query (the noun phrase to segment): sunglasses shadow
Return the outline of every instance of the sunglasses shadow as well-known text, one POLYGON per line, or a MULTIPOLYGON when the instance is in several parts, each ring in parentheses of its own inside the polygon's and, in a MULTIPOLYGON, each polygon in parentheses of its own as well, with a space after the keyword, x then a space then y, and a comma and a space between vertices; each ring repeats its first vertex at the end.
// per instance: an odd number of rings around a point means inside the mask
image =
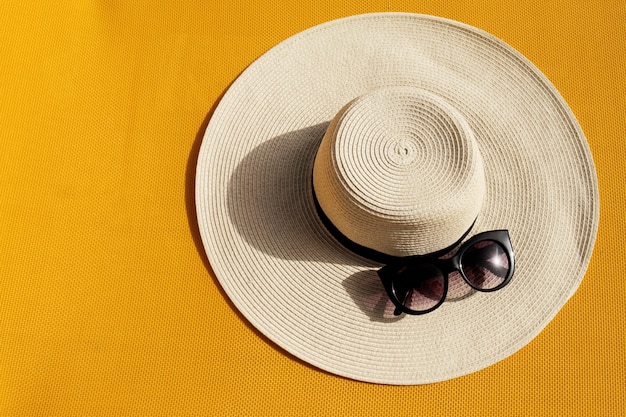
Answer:
MULTIPOLYGON (((406 317, 406 313, 398 316, 394 315, 395 306, 389 298, 375 270, 363 270, 352 275, 343 281, 342 285, 355 304, 362 312, 368 316, 371 321, 382 322, 394 322, 406 317)), ((463 300, 477 292, 465 283, 459 272, 454 272, 449 275, 448 293, 444 302, 455 302, 463 300)))
POLYGON ((394 316, 395 306, 389 298, 375 270, 362 270, 350 276, 343 281, 342 285, 347 294, 351 297, 354 303, 362 312, 368 316, 371 321, 382 322, 394 322, 402 319, 405 315, 394 316))

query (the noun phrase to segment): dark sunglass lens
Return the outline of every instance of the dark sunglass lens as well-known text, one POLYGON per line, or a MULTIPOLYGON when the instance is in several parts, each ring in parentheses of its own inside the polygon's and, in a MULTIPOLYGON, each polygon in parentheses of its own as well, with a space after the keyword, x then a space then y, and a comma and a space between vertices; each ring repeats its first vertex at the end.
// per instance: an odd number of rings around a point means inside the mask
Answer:
POLYGON ((445 283, 444 276, 440 269, 433 265, 426 263, 426 264, 408 267, 394 279, 393 284, 396 297, 405 307, 416 312, 425 311, 435 307, 443 298, 445 294, 445 283))
POLYGON ((476 243, 469 247, 464 254, 462 260, 463 272, 472 286, 480 290, 493 290, 504 284, 510 269, 510 262, 506 251, 498 242, 490 240, 484 240, 476 243))

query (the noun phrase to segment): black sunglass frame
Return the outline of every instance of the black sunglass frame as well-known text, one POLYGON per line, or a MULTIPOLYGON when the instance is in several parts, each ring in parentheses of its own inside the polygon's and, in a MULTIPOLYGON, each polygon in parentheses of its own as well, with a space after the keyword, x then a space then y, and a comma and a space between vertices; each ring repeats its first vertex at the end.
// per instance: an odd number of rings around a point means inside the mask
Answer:
POLYGON ((466 283, 475 290, 483 292, 491 292, 499 290, 508 284, 514 272, 515 266, 515 259, 508 230, 494 230, 480 233, 473 236, 461 245, 455 255, 446 259, 425 255, 418 255, 406 257, 388 264, 378 270, 378 274, 389 298, 395 306, 394 315, 399 315, 403 312, 407 314, 418 315, 429 313, 441 306, 447 297, 449 276, 451 272, 458 271, 466 283), (414 310, 407 307, 397 296, 394 281, 406 268, 422 264, 430 264, 436 267, 443 274, 443 295, 436 305, 425 310, 414 310), (481 241, 493 241, 500 245, 504 250, 509 262, 509 269, 502 283, 492 288, 482 288, 475 286, 465 274, 462 262, 464 253, 471 247, 481 241))

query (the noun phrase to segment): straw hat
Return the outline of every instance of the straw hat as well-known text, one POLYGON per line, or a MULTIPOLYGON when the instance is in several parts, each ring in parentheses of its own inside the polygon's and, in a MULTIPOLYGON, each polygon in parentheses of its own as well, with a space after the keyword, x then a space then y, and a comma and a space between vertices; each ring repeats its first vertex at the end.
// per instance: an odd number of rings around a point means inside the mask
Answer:
POLYGON ((596 174, 586 139, 568 106, 544 75, 514 49, 483 31, 457 22, 431 16, 396 13, 380 13, 349 17, 313 27, 282 42, 250 65, 227 91, 210 119, 199 154, 196 178, 196 206, 201 236, 211 265, 226 294, 252 325, 291 354, 328 372, 363 381, 393 384, 419 384, 445 380, 485 368, 518 351, 541 331, 576 290, 587 268, 597 231, 599 208, 596 174), (475 292, 452 273, 446 301, 437 309, 424 315, 393 315, 394 308, 377 274, 381 261, 344 245, 346 239, 375 253, 396 257, 436 252, 483 231, 508 229, 515 256, 515 273, 507 286, 496 292, 475 292))

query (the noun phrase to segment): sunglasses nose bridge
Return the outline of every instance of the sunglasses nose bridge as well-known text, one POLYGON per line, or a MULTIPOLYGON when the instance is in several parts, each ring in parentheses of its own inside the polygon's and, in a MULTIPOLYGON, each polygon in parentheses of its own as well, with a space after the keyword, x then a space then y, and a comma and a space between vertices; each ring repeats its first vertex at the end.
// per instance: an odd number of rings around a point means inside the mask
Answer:
POLYGON ((461 271, 460 258, 460 257, 456 255, 451 258, 442 260, 443 261, 440 266, 443 272, 447 275, 455 271, 461 271))

